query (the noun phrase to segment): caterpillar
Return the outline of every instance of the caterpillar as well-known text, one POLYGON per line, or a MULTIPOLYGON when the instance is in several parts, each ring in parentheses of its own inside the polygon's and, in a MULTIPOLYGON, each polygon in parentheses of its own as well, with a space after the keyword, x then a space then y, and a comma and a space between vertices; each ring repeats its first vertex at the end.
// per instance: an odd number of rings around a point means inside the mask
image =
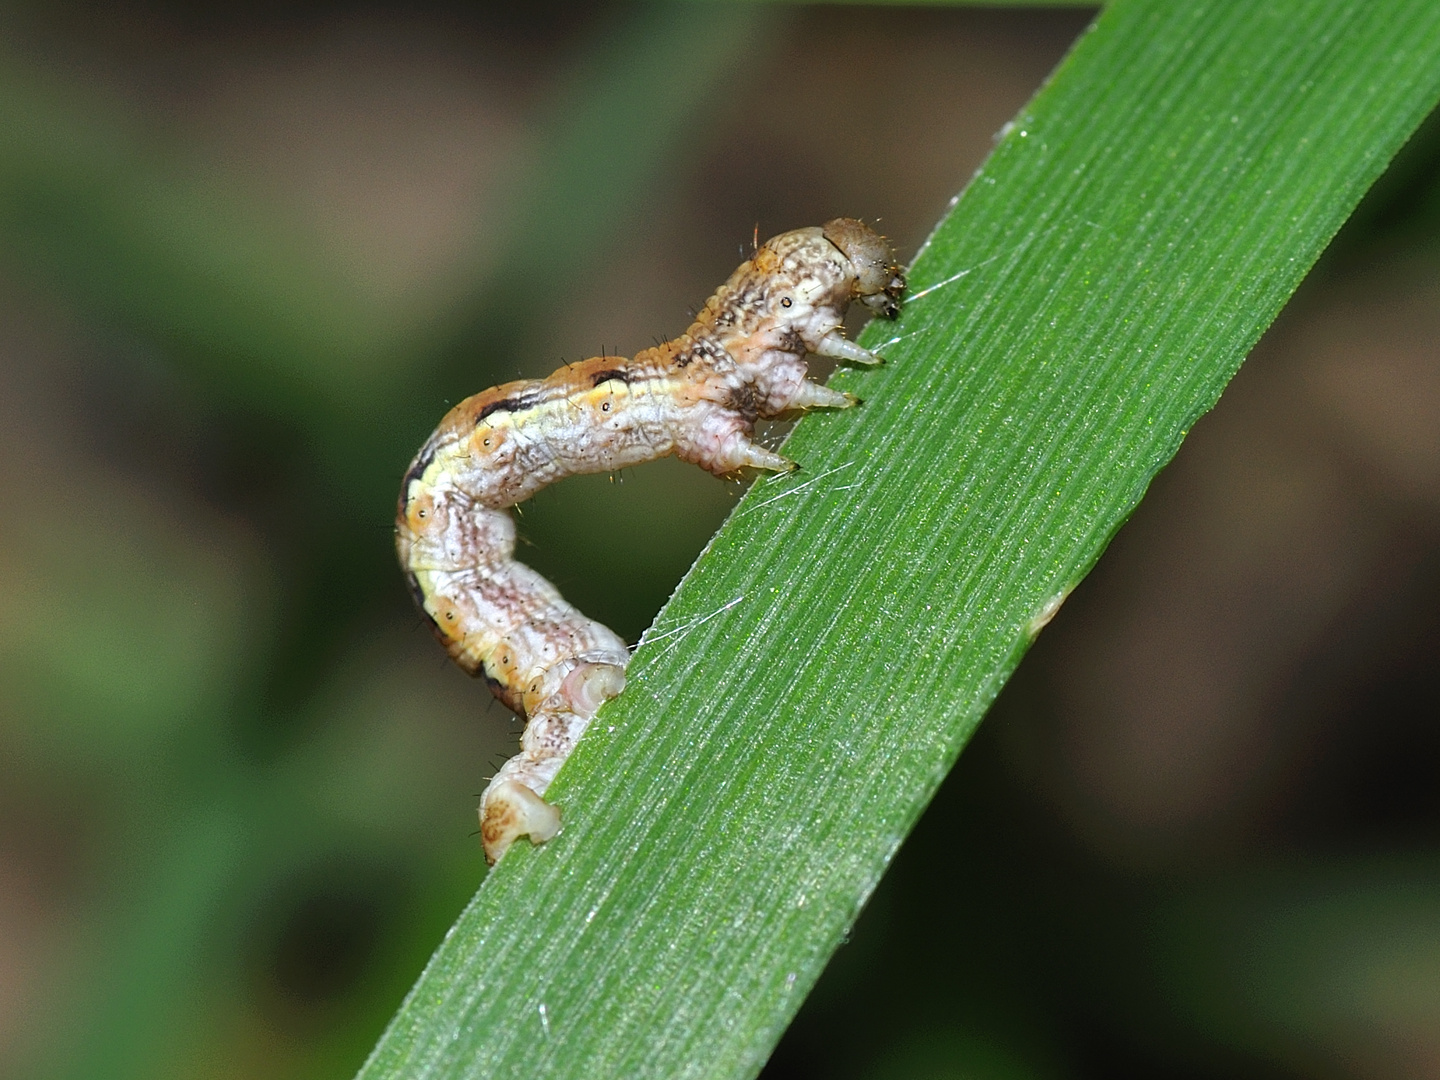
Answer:
POLYGON ((894 319, 906 281, 887 241, 857 219, 836 218, 824 225, 788 231, 767 241, 711 296, 683 336, 625 359, 606 355, 564 367, 544 379, 509 382, 465 399, 447 413, 405 472, 397 511, 396 550, 413 596, 453 659, 467 672, 484 678, 495 696, 526 721, 520 753, 503 764, 482 793, 479 812, 483 852, 492 866, 521 835, 541 844, 559 832, 560 812, 542 796, 601 704, 622 692, 630 652, 621 637, 566 603, 554 585, 514 558, 515 526, 506 510, 563 476, 615 470, 672 454, 722 477, 746 469, 788 471, 795 465, 752 441, 756 421, 819 407, 848 408, 858 399, 806 379, 808 354, 860 365, 879 364, 880 358, 843 337, 842 322, 852 300, 894 319))

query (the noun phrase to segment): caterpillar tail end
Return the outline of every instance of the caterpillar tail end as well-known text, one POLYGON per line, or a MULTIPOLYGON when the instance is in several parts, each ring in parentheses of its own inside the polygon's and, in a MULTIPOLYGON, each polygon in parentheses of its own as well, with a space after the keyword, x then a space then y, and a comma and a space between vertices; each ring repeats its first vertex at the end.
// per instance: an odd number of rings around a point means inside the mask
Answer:
POLYGON ((557 835, 560 827, 560 816, 558 808, 546 802, 531 789, 515 781, 504 781, 486 790, 479 809, 480 828, 484 854, 488 864, 494 866, 517 839, 527 835, 533 844, 544 843, 557 835))
POLYGON ((529 720, 522 742, 522 752, 505 763, 482 794, 479 812, 482 843, 486 859, 493 867, 516 840, 527 835, 533 845, 543 844, 558 835, 561 821, 559 809, 542 797, 598 708, 623 690, 628 654, 624 642, 597 625, 597 629, 613 640, 608 649, 591 653, 600 659, 577 661, 566 671, 569 662, 552 668, 545 679, 538 680, 537 696, 559 679, 559 687, 538 701, 526 703, 529 720))

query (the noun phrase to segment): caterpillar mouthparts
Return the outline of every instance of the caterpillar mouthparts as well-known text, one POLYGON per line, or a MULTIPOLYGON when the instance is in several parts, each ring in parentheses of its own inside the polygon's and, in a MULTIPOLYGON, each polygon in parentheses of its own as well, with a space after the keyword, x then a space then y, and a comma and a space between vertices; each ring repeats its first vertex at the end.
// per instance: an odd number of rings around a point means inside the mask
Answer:
POLYGON ((599 357, 562 368, 545 379, 510 382, 467 398, 448 412, 412 462, 402 482, 396 526, 396 551, 414 597, 450 654, 468 673, 484 677, 496 697, 527 721, 519 754, 507 761, 484 789, 479 809, 484 854, 492 866, 519 836, 541 844, 559 832, 559 810, 543 800, 545 791, 601 704, 622 692, 630 653, 623 639, 568 604, 545 578, 514 559, 515 529, 506 509, 566 475, 611 471, 672 454, 721 476, 747 469, 786 471, 793 463, 751 441, 756 421, 817 407, 848 408, 857 399, 806 379, 809 353, 859 365, 875 365, 882 359, 843 337, 842 322, 851 303, 857 300, 879 315, 895 318, 906 280, 887 241, 857 219, 837 218, 822 226, 798 229, 770 238, 712 295, 684 335, 631 358, 599 357))

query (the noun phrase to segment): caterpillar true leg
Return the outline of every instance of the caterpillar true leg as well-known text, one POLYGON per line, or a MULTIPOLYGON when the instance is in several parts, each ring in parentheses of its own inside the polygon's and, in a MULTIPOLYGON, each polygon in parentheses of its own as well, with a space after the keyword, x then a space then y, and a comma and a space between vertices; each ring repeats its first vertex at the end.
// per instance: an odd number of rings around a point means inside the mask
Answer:
POLYGON ((883 363, 882 358, 843 337, 838 331, 830 331, 819 343, 814 351, 817 355, 866 366, 874 366, 883 363))
POLYGON ((906 281, 885 240, 859 221, 842 218, 770 239, 711 297, 684 336, 630 358, 600 357, 563 368, 544 380, 509 382, 467 399, 449 412, 413 461, 403 481, 397 520, 397 550, 412 592, 452 657, 527 721, 519 755, 507 761, 485 789, 479 810, 485 855, 494 864, 520 835, 540 844, 559 832, 560 813, 542 797, 597 709, 623 689, 629 652, 621 638, 567 604, 550 582, 514 559, 515 527, 504 510, 565 475, 615 470, 673 453, 721 476, 747 468, 786 472, 795 464, 751 441, 756 420, 814 407, 849 408, 857 399, 807 380, 805 358, 811 352, 862 365, 880 360, 839 333, 846 310, 856 299, 884 316, 894 317, 906 281))
POLYGON ((728 471, 738 471, 738 468, 750 468, 770 472, 786 472, 794 470, 797 466, 795 462, 753 443, 744 446, 737 457, 738 467, 728 471))
POLYGON ((807 381, 801 385, 792 399, 790 407, 793 411, 819 407, 843 409, 855 406, 860 401, 854 395, 834 390, 829 387, 807 381))

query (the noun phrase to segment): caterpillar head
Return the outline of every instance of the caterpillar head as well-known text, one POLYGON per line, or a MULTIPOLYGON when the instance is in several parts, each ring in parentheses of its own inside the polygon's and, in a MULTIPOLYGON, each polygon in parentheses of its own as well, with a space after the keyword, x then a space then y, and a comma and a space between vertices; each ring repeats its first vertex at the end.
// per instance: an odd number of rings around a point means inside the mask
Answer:
POLYGON ((899 310, 899 299, 906 286, 904 275, 887 240, 856 219, 836 218, 824 224, 823 235, 842 252, 853 266, 856 276, 855 297, 876 313, 889 318, 895 318, 899 310))

